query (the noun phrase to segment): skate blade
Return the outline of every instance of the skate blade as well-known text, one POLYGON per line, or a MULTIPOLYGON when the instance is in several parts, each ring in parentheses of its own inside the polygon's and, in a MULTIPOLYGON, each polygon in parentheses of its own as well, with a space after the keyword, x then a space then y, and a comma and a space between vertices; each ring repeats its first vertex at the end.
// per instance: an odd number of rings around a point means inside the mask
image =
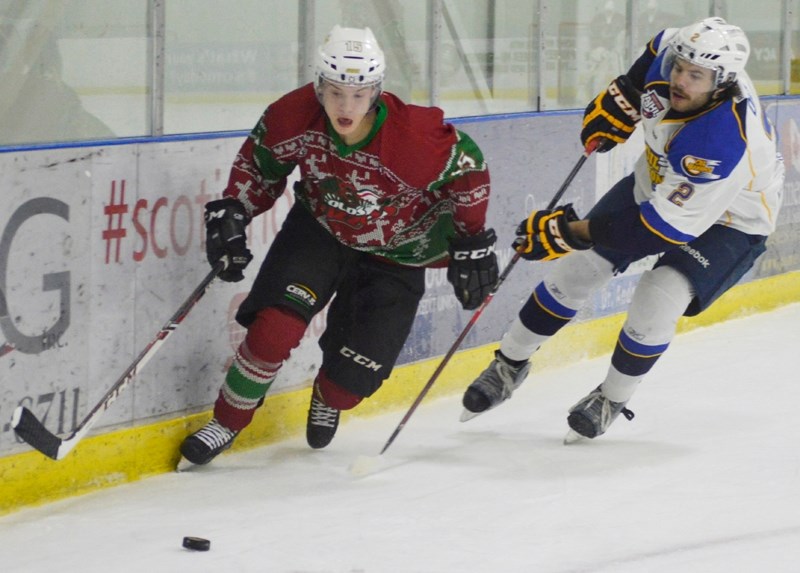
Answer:
POLYGON ((569 445, 586 439, 585 436, 578 433, 571 429, 570 429, 564 438, 563 443, 565 445, 569 445))
POLYGON ((187 460, 183 457, 181 457, 178 463, 175 471, 179 473, 186 472, 197 466, 187 460))
POLYGON ((459 419, 461 422, 465 422, 470 420, 478 416, 484 412, 474 412, 470 411, 465 408, 463 410, 459 419))

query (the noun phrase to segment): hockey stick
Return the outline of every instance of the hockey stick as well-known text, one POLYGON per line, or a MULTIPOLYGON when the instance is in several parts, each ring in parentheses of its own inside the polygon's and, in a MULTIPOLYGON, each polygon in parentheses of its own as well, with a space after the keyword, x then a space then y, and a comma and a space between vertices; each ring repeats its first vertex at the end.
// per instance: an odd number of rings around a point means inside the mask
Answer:
POLYGON ((12 425, 16 434, 30 445, 45 455, 57 461, 63 459, 89 431, 101 416, 134 379, 137 373, 152 357, 167 338, 179 325, 205 293, 212 282, 225 267, 225 262, 220 260, 175 313, 163 326, 122 375, 68 437, 60 438, 47 430, 40 420, 26 407, 20 406, 15 409, 12 419, 12 425))
MULTIPOLYGON (((462 331, 443 358, 434 372, 383 447, 379 455, 383 454, 391 445, 422 401, 470 331, 522 255, 517 251, 498 278, 491 291, 476 310, 462 331)), ((553 209, 557 204, 585 162, 594 150, 592 147, 584 152, 571 171, 546 208, 548 210, 553 209)))

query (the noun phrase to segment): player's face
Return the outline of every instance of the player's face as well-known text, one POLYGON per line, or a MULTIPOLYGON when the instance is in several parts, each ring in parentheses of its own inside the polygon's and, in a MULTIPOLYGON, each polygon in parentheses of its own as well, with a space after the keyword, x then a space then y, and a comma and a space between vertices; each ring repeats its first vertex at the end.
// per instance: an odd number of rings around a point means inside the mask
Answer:
POLYGON ((714 92, 714 71, 688 62, 680 58, 676 58, 670 73, 670 102, 673 109, 679 112, 690 112, 701 108, 710 101, 714 92))
POLYGON ((370 112, 375 86, 345 86, 324 81, 321 90, 323 107, 335 130, 347 145, 351 145, 359 142, 367 136, 373 124, 375 114, 370 112))

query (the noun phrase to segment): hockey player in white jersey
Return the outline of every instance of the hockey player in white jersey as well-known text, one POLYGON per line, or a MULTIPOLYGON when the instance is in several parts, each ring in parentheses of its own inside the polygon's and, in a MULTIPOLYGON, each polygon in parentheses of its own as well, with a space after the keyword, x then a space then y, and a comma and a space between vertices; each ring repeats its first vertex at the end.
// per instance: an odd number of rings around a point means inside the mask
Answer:
POLYGON ((602 152, 627 140, 638 124, 643 131, 646 146, 632 173, 613 186, 581 220, 570 205, 534 212, 518 226, 516 248, 529 260, 558 260, 522 308, 504 336, 493 361, 468 388, 463 396, 464 421, 505 401, 526 378, 532 353, 574 317, 592 292, 640 258, 661 253, 652 269, 644 272, 637 284, 604 381, 569 410, 567 441, 601 436, 622 412, 629 420, 633 414, 625 407, 643 378, 670 345, 679 317, 699 314, 742 278, 765 248, 766 237, 773 231, 781 202, 784 168, 776 147, 775 134, 745 69, 750 50, 745 32, 719 18, 709 18, 684 28, 663 30, 649 42, 644 52, 626 74, 618 77, 586 107, 580 140, 590 150, 600 142, 602 152))

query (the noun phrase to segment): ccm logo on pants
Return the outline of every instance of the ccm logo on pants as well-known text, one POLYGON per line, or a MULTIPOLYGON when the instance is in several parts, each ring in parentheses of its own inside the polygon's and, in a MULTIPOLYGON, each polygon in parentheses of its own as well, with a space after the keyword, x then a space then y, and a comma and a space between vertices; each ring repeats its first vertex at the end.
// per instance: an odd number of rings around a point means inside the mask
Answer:
POLYGON ((353 360, 357 364, 377 372, 382 366, 371 359, 362 355, 347 347, 343 346, 340 350, 340 354, 353 360))

